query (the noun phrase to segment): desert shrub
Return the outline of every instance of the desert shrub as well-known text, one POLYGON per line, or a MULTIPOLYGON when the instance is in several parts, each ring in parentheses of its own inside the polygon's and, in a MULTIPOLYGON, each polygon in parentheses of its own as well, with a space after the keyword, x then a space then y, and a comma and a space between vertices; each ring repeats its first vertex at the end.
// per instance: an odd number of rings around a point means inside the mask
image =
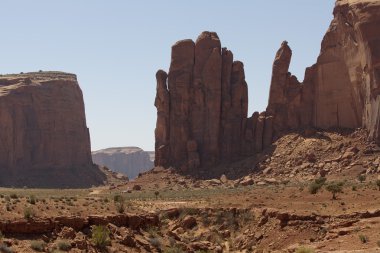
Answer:
POLYGON ((119 195, 116 195, 121 197, 114 198, 115 206, 118 213, 124 213, 124 212, 126 208, 126 203, 125 198, 119 195))
POLYGON ((154 238, 149 238, 148 240, 151 245, 156 248, 161 248, 161 242, 160 238, 156 237, 152 237, 154 238))
POLYGON ((321 185, 324 185, 327 179, 324 177, 320 177, 316 179, 315 180, 314 182, 321 185))
POLYGON ((35 214, 34 210, 30 207, 25 207, 24 210, 24 218, 29 219, 30 219, 35 216, 35 214))
POLYGON ((32 194, 29 198, 28 202, 33 205, 37 204, 36 203, 36 197, 33 195, 32 194))
POLYGON ((359 237, 359 239, 363 244, 368 242, 368 237, 366 235, 360 234, 359 237))
POLYGON ((4 198, 8 203, 10 200, 10 196, 5 196, 4 198))
POLYGON ((358 176, 358 180, 362 183, 366 180, 366 176, 363 174, 359 174, 358 176))
POLYGON ((376 184, 378 188, 379 192, 380 190, 380 180, 376 180, 376 184))
POLYGON ((309 186, 309 193, 311 194, 315 194, 320 190, 322 186, 314 182, 312 182, 309 186))
POLYGON ((18 198, 17 194, 13 193, 11 195, 10 193, 10 198, 14 199, 18 199, 18 198))
POLYGON ((5 245, 6 244, 0 244, 0 252, 3 253, 13 253, 13 250, 5 245))
POLYGON ((301 247, 297 249, 295 253, 314 253, 314 250, 310 248, 302 247, 301 247))
POLYGON ((118 202, 122 200, 123 198, 124 200, 123 196, 119 195, 121 194, 118 194, 114 195, 114 196, 113 200, 114 198, 114 202, 118 202))
POLYGON ((69 251, 71 248, 71 243, 69 241, 65 240, 61 240, 57 242, 57 248, 60 250, 65 251, 69 251))
POLYGON ((152 226, 147 226, 146 231, 149 235, 150 238, 154 238, 158 236, 158 229, 156 227, 152 226))
POLYGON ((41 240, 34 240, 30 242, 30 245, 32 249, 39 252, 43 252, 45 250, 46 244, 46 243, 41 240))
POLYGON ((352 187, 352 191, 357 191, 357 188, 354 184, 352 187))
POLYGON ((110 233, 109 229, 107 227, 100 225, 98 226, 94 226, 92 229, 92 240, 96 247, 103 249, 108 245, 110 244, 110 236, 109 238, 110 233))
POLYGON ((343 191, 343 182, 333 182, 329 183, 326 187, 326 190, 332 193, 332 199, 335 200, 336 200, 336 194, 338 193, 342 193, 343 191))
POLYGON ((181 249, 183 248, 179 248, 181 247, 175 245, 176 246, 169 247, 165 249, 164 249, 163 253, 183 253, 186 252, 181 249))
POLYGON ((201 223, 205 226, 209 226, 211 224, 211 220, 208 215, 207 213, 203 213, 201 216, 201 223))
POLYGON ((155 194, 155 198, 158 199, 159 193, 159 191, 155 191, 154 194, 155 194))
POLYGON ((198 210, 195 208, 185 207, 181 209, 180 212, 180 217, 178 218, 183 219, 185 216, 190 215, 194 215, 198 214, 198 210))
POLYGON ((316 194, 322 187, 325 183, 326 182, 326 178, 322 177, 319 178, 314 180, 309 186, 309 193, 314 194, 316 194))

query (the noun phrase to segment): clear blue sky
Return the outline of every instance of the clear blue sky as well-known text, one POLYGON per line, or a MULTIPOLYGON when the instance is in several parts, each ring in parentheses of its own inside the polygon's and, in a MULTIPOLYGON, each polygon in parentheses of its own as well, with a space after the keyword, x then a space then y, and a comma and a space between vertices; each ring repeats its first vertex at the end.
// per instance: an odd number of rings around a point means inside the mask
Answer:
POLYGON ((323 36, 332 18, 334 0, 244 0, 238 1, 197 0, 193 1, 175 0, 112 0, 63 0, 59 1, 43 0, 2 0, 0 20, 0 74, 25 72, 41 70, 58 70, 77 74, 84 96, 88 124, 91 134, 92 150, 117 146, 137 146, 153 151, 156 111, 153 105, 155 94, 155 72, 160 68, 167 70, 169 66, 171 45, 178 40, 189 38, 194 40, 204 30, 217 31, 223 45, 233 51, 235 59, 243 61, 245 65, 246 78, 249 88, 249 112, 265 110, 267 102, 273 59, 282 41, 287 40, 294 52, 290 70, 302 81, 305 68, 315 63, 323 36))

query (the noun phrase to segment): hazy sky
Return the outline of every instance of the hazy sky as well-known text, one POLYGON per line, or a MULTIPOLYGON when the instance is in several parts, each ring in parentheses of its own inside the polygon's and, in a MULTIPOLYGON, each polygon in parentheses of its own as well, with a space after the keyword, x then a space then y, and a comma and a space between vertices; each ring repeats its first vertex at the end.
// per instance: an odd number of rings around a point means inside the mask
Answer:
POLYGON ((155 73, 160 68, 167 70, 169 66, 171 45, 178 40, 190 38, 195 40, 202 31, 217 31, 223 46, 232 50, 235 59, 243 62, 249 89, 249 113, 265 110, 267 102, 273 59, 283 40, 287 40, 293 51, 291 70, 302 82, 306 66, 314 64, 319 53, 321 40, 332 18, 334 0, 274 0, 270 1, 256 0, 235 1, 207 0, 186 1, 178 0, 107 0, 63 0, 59 1, 45 0, 1 0, 0 31, 0 74, 47 70, 58 70, 77 74, 84 96, 88 126, 91 134, 92 150, 118 146, 139 146, 146 150, 153 150, 156 113, 154 105, 155 89, 155 73))

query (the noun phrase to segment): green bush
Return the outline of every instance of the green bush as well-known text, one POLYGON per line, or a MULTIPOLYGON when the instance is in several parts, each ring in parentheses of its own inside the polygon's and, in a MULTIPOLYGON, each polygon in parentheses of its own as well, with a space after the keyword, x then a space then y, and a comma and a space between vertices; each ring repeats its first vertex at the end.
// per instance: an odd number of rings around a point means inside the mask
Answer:
POLYGON ((24 210, 24 218, 29 219, 30 219, 35 216, 35 214, 34 210, 30 207, 25 207, 24 210))
POLYGON ((313 249, 304 247, 302 247, 298 248, 295 252, 296 253, 314 253, 314 250, 313 249))
POLYGON ((325 183, 326 182, 326 178, 322 177, 319 178, 314 180, 309 186, 309 193, 314 194, 316 194, 322 187, 325 183))
POLYGON ((69 251, 71 248, 71 243, 69 241, 65 240, 61 240, 57 242, 57 246, 59 250, 65 251, 69 251))
POLYGON ((378 188, 379 192, 380 190, 380 180, 376 180, 376 184, 378 188))
POLYGON ((41 252, 45 251, 46 243, 41 240, 34 240, 30 242, 31 248, 36 251, 41 252))
POLYGON ((162 252, 165 253, 182 253, 186 252, 184 251, 178 246, 175 246, 167 248, 162 252))
POLYGON ((111 243, 109 235, 110 235, 110 232, 108 228, 104 226, 100 225, 98 226, 94 226, 92 229, 92 240, 96 247, 103 249, 111 243))
POLYGON ((126 202, 124 197, 119 195, 116 195, 114 198, 115 206, 118 213, 124 213, 124 212, 126 208, 126 202))
POLYGON ((10 198, 14 199, 18 199, 18 198, 17 194, 13 193, 11 195, 10 193, 10 198))
POLYGON ((359 237, 360 240, 363 244, 368 242, 368 237, 366 235, 360 234, 359 237))
POLYGON ((29 198, 28 202, 33 205, 35 205, 37 200, 36 201, 36 197, 33 195, 32 194, 29 198))
POLYGON ((13 253, 13 250, 5 245, 6 244, 0 244, 0 252, 3 253, 13 253))
POLYGON ((359 175, 358 176, 358 180, 362 183, 366 180, 366 176, 362 174, 361 174, 359 175))
POLYGON ((326 190, 332 193, 332 199, 335 200, 336 200, 336 194, 338 193, 342 193, 343 191, 343 182, 333 182, 329 183, 326 187, 326 190))

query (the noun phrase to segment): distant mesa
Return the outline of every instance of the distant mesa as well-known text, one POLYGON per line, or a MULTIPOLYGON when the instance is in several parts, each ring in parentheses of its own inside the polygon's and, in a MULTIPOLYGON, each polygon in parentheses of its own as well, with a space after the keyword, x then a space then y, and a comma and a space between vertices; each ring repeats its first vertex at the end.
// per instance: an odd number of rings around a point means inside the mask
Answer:
POLYGON ((170 67, 168 73, 162 70, 157 71, 157 92, 155 100, 157 111, 157 120, 155 134, 155 165, 166 167, 172 166, 186 171, 231 162, 260 152, 285 133, 313 128, 324 129, 336 128, 341 129, 353 129, 361 127, 368 129, 368 139, 380 143, 380 6, 379 1, 369 1, 339 0, 334 10, 334 18, 321 44, 321 51, 316 64, 306 69, 304 82, 300 82, 289 71, 292 52, 287 42, 283 42, 274 59, 268 106, 266 111, 248 116, 248 88, 245 79, 243 62, 234 61, 232 52, 222 47, 218 35, 214 32, 202 32, 195 42, 191 40, 180 40, 172 46, 170 67))
POLYGON ((121 173, 128 176, 129 179, 133 179, 137 177, 139 173, 145 172, 153 168, 153 164, 154 156, 152 158, 152 153, 154 154, 154 152, 150 152, 145 151, 140 148, 136 147, 117 147, 115 148, 109 148, 96 151, 92 152, 92 156, 93 162, 101 166, 106 166, 112 171, 121 173))
POLYGON ((92 163, 89 131, 86 124, 83 96, 75 75, 59 72, 38 72, 13 75, 0 75, 0 186, 17 187, 82 188, 102 184, 106 176, 92 163))

